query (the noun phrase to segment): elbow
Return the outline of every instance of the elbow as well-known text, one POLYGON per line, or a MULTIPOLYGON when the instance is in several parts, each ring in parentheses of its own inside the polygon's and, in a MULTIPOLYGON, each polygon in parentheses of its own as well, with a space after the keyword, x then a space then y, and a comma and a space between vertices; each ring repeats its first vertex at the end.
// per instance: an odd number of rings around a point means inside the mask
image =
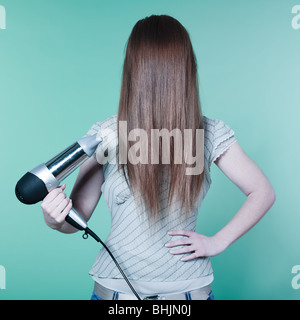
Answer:
POLYGON ((268 180, 267 183, 262 184, 255 190, 251 193, 249 194, 257 199, 265 209, 266 212, 271 209, 271 208, 274 204, 276 200, 276 195, 275 191, 273 187, 268 180))
POLYGON ((261 191, 261 194, 266 206, 267 206, 267 210, 270 210, 271 208, 274 204, 276 200, 276 195, 275 191, 273 187, 269 182, 268 185, 264 187, 261 191))
POLYGON ((269 192, 268 191, 269 196, 268 196, 270 203, 270 208, 272 207, 276 200, 276 194, 274 189, 271 185, 269 192))

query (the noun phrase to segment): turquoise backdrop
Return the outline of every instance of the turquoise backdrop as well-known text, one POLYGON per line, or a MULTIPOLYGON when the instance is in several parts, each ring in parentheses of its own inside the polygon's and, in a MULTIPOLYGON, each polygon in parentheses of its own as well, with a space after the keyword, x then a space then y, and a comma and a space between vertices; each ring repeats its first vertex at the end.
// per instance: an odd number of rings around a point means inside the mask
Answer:
MULTIPOLYGON (((277 197, 275 205, 256 227, 220 255, 212 259, 215 276, 213 288, 216 299, 300 299, 300 291, 292 287, 292 268, 300 263, 299 173, 297 164, 300 156, 299 146, 300 88, 300 30, 292 26, 292 9, 300 1, 280 0, 147 0, 0 0, 6 11, 6 29, 0 30, 0 109, 1 148, 0 167, 1 172, 0 243, 0 264, 6 272, 6 289, 0 289, 0 299, 89 299, 93 285, 88 272, 99 250, 98 244, 91 239, 84 241, 79 233, 71 235, 61 234, 45 226, 40 205, 26 206, 18 202, 14 194, 15 184, 24 173, 40 163, 45 161, 85 134, 92 124, 117 112, 125 43, 134 24, 140 19, 153 14, 168 14, 178 19, 189 31, 198 61, 202 112, 209 117, 222 119, 235 130, 237 139, 244 149, 259 165, 273 184, 277 197)), ((246 198, 214 165, 212 172, 213 185, 200 210, 197 231, 212 236, 235 214, 246 198)), ((102 198, 90 222, 90 226, 104 239, 109 234, 110 214, 102 198)), ((74 174, 66 180, 68 195, 76 178, 74 174)))

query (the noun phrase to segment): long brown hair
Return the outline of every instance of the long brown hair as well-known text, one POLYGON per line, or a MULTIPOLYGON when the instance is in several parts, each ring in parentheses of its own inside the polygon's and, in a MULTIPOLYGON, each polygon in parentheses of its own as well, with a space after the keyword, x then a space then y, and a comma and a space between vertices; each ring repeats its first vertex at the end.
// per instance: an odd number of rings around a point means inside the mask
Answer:
MULTIPOLYGON (((150 130, 165 128, 169 130, 179 128, 182 132, 186 129, 193 129, 193 153, 195 153, 195 129, 203 129, 203 120, 200 105, 198 85, 196 60, 188 32, 176 19, 165 15, 153 15, 137 22, 132 31, 127 43, 126 54, 124 62, 118 114, 118 129, 120 121, 127 121, 128 134, 132 129, 139 128, 144 129, 150 138, 150 130)), ((161 207, 161 196, 163 192, 163 186, 168 186, 168 195, 167 204, 171 205, 175 199, 180 202, 181 211, 190 212, 199 197, 204 173, 197 175, 186 175, 186 168, 190 167, 183 161, 182 165, 174 163, 174 144, 171 138, 170 159, 170 164, 161 164, 161 142, 160 146, 160 164, 132 164, 128 161, 118 167, 122 170, 128 184, 134 193, 140 195, 146 208, 149 217, 158 218, 161 207)), ((119 137, 119 149, 121 143, 125 143, 123 137, 119 137)), ((127 141, 129 146, 133 142, 127 141)), ((147 149, 151 151, 151 146, 147 149)))

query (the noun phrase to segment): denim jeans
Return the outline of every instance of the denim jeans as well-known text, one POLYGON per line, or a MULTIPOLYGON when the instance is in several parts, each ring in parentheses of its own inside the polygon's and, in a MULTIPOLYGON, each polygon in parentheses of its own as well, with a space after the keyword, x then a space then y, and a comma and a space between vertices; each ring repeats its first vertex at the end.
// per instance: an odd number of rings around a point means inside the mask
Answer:
MULTIPOLYGON (((91 300, 104 300, 100 297, 93 291, 92 295, 90 299, 91 300)), ((189 291, 184 293, 186 298, 185 300, 192 300, 191 296, 189 291)), ((118 300, 118 298, 119 292, 115 291, 114 292, 112 299, 113 300, 118 300)), ((215 300, 212 291, 209 294, 207 301, 208 300, 215 300)))

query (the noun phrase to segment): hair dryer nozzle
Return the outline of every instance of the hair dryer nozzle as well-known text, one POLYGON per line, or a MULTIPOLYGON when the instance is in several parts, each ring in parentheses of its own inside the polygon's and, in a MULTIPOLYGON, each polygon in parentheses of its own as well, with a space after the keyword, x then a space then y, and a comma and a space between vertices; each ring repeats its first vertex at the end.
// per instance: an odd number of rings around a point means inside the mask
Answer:
POLYGON ((82 138, 77 141, 79 145, 83 148, 84 152, 90 157, 92 156, 100 142, 102 141, 102 138, 97 135, 99 134, 93 134, 95 135, 87 136, 86 136, 82 138))
POLYGON ((27 172, 17 183, 15 188, 15 192, 17 197, 22 203, 27 204, 34 204, 42 200, 48 193, 48 191, 43 181, 40 179, 35 175, 29 172, 27 172))

